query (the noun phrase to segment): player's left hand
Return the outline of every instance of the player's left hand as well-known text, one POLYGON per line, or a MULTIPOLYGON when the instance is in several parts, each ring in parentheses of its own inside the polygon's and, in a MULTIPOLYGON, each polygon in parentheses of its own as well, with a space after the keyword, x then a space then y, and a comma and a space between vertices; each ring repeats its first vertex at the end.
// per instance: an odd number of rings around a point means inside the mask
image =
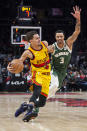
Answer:
POLYGON ((78 6, 74 6, 76 7, 73 7, 74 14, 72 11, 71 13, 75 19, 79 20, 80 22, 80 16, 81 10, 78 6))

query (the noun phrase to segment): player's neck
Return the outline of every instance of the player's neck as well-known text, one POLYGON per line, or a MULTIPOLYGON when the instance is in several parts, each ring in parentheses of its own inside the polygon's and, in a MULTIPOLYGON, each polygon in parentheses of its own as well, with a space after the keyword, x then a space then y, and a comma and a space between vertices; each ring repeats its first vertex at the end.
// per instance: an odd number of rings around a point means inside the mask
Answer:
POLYGON ((64 42, 62 43, 57 43, 57 45, 59 48, 63 48, 64 46, 64 42))
POLYGON ((36 46, 31 45, 31 48, 35 50, 41 50, 42 49, 42 45, 36 46))

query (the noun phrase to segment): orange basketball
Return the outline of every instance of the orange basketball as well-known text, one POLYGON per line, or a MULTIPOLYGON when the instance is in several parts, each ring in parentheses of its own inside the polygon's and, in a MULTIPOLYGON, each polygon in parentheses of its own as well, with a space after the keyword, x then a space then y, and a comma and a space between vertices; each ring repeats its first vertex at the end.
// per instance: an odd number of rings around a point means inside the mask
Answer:
POLYGON ((22 71, 24 67, 23 61, 22 63, 19 59, 15 59, 13 60, 12 60, 10 64, 11 64, 11 65, 14 70, 12 72, 10 71, 12 73, 18 73, 22 72, 22 71))

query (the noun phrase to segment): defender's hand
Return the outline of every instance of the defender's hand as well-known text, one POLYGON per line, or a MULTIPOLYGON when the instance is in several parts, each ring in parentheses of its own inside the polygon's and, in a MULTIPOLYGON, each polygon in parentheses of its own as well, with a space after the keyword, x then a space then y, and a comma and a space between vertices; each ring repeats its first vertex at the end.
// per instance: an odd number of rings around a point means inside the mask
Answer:
POLYGON ((71 13, 75 19, 79 20, 80 22, 80 16, 81 10, 78 6, 74 6, 76 7, 73 7, 74 14, 72 11, 71 13))

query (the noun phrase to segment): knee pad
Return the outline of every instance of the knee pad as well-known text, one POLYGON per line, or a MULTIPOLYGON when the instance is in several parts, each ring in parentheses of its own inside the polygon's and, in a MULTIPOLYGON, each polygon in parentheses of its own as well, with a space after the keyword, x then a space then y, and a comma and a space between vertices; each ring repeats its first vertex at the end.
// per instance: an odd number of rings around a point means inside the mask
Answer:
POLYGON ((34 102, 35 103, 37 98, 39 98, 41 91, 41 86, 38 86, 34 84, 33 91, 33 93, 31 97, 29 102, 34 102))
POLYGON ((45 106, 46 102, 46 98, 47 99, 45 96, 41 95, 40 94, 39 101, 39 106, 41 107, 45 106))
POLYGON ((35 106, 37 107, 41 107, 45 106, 46 102, 46 98, 47 99, 45 96, 41 95, 39 96, 39 100, 35 102, 35 106))
POLYGON ((41 86, 36 86, 38 85, 34 84, 34 89, 33 94, 37 97, 39 97, 41 92, 41 86))

